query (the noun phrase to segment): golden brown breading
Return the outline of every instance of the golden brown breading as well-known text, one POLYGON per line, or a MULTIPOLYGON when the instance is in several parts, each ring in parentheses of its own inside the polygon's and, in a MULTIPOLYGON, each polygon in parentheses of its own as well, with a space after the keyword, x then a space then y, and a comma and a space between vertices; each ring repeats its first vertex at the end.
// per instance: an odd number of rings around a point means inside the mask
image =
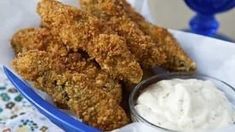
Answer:
POLYGON ((118 81, 111 79, 109 75, 103 71, 98 69, 92 61, 86 60, 78 53, 70 53, 64 57, 57 56, 47 52, 33 50, 31 51, 25 52, 21 54, 13 61, 13 65, 16 71, 21 75, 27 80, 33 81, 35 86, 46 92, 51 95, 55 102, 61 102, 61 104, 66 104, 66 100, 65 102, 64 99, 68 98, 61 95, 65 95, 63 88, 59 88, 51 89, 51 84, 56 86, 58 82, 55 82, 57 76, 60 72, 79 73, 85 74, 91 83, 96 84, 95 88, 96 87, 101 89, 105 91, 111 95, 117 102, 121 102, 121 87, 118 81), (43 79, 39 77, 44 76, 43 79), (49 84, 50 86, 45 85, 49 84), (48 90, 47 87, 50 87, 48 90))
MULTIPOLYGON (((125 51, 126 45, 126 43, 124 39, 116 35, 114 35, 100 34, 99 36, 94 39, 93 40, 93 46, 89 46, 88 51, 92 56, 96 56, 96 60, 101 66, 104 69, 113 76, 120 74, 121 75, 125 75, 125 77, 130 79, 128 81, 135 83, 138 83, 141 79, 143 74, 142 70, 135 70, 141 68, 139 67, 135 67, 140 65, 135 61, 119 61, 122 60, 135 60, 134 56, 130 56, 131 52, 129 50, 125 51), (123 68, 128 66, 128 69, 123 68), (131 71, 126 71, 129 70, 131 71)), ((118 78, 122 78, 120 75, 118 78)))
POLYGON ((128 49, 124 41, 117 39, 121 39, 121 37, 114 35, 101 35, 102 33, 101 31, 102 25, 98 19, 87 14, 73 7, 67 5, 63 5, 63 4, 54 0, 42 0, 39 4, 37 9, 42 19, 42 25, 46 27, 51 29, 53 33, 59 35, 62 41, 71 48, 76 51, 82 49, 86 51, 90 57, 94 58, 98 62, 102 69, 106 71, 112 75, 116 78, 123 80, 127 80, 137 84, 141 80, 142 76, 142 70, 140 66, 128 49), (103 42, 104 36, 108 39, 107 42, 103 42), (121 67, 124 63, 127 66, 121 67), (106 49, 109 48, 109 50, 106 49))
MULTIPOLYGON (((26 79, 32 81, 36 87, 41 89, 49 94, 56 102, 58 101, 67 104, 71 111, 72 111, 80 118, 85 122, 92 126, 97 127, 103 130, 111 130, 122 126, 126 124, 129 120, 126 115, 123 109, 119 106, 119 102, 113 97, 116 92, 112 93, 112 91, 116 89, 120 90, 120 85, 113 80, 109 79, 103 80, 97 79, 101 73, 97 73, 97 76, 95 68, 90 65, 85 61, 84 62, 79 55, 74 58, 80 59, 77 68, 80 68, 81 72, 74 72, 64 68, 62 62, 59 58, 52 58, 48 52, 42 51, 33 50, 19 54, 19 55, 13 62, 13 66, 17 72, 21 75, 26 79), (94 78, 86 73, 95 73, 94 78)), ((69 57, 65 59, 73 59, 74 57, 70 58, 69 57)))
POLYGON ((11 44, 16 54, 30 50, 42 50, 50 52, 52 54, 56 54, 62 56, 63 56, 67 55, 68 51, 68 50, 66 47, 57 36, 53 35, 52 35, 50 30, 45 28, 28 28, 20 30, 14 34, 11 40, 11 44))
POLYGON ((90 125, 99 128, 103 130, 112 130, 121 127, 125 125, 129 122, 129 120, 124 110, 118 105, 117 105, 116 101, 111 98, 108 94, 101 90, 96 88, 92 84, 88 83, 87 84, 86 77, 83 75, 73 75, 71 83, 67 84, 66 89, 69 96, 71 92, 72 93, 76 93, 77 94, 72 94, 73 96, 71 100, 69 100, 69 107, 70 105, 72 111, 76 113, 76 115, 82 119, 90 125), (76 83, 78 82, 84 82, 82 83, 76 83))
MULTIPOLYGON (((50 30, 45 28, 29 28, 31 29, 26 29, 18 31, 14 36, 12 40, 12 45, 16 45, 22 49, 26 51, 33 49, 43 50, 48 52, 51 54, 58 55, 57 59, 60 60, 59 63, 56 61, 53 63, 58 63, 59 67, 63 66, 65 68, 70 69, 75 71, 73 72, 81 72, 81 67, 80 65, 80 68, 76 68, 78 62, 81 63, 74 54, 68 54, 69 51, 65 49, 65 47, 58 38, 56 40, 54 35, 51 35, 50 30), (62 53, 64 57, 59 57, 62 53), (58 48, 61 47, 63 48, 58 48)), ((97 61, 104 60, 102 64, 103 64, 103 67, 108 67, 104 65, 110 65, 111 68, 115 66, 116 65, 119 67, 123 67, 128 66, 128 64, 116 62, 119 64, 114 64, 110 63, 116 61, 114 60, 110 62, 109 60, 114 59, 116 59, 116 52, 123 53, 123 57, 128 56, 118 48, 123 45, 121 44, 125 44, 123 39, 120 38, 115 35, 112 35, 100 34, 98 38, 93 40, 95 44, 94 47, 89 47, 91 48, 87 49, 92 51, 91 53, 94 54, 98 54, 100 55, 95 55, 93 56, 98 56, 102 58, 96 58, 97 61), (91 50, 96 50, 100 48, 99 52, 97 52, 91 50), (107 45, 105 49, 101 47, 104 45, 107 45), (109 51, 113 50, 112 51, 114 52, 107 52, 109 51), (110 57, 107 60, 106 57, 110 57)), ((102 71, 104 73, 102 74, 98 74, 97 78, 95 79, 104 80, 108 80, 106 79, 110 77, 102 71)), ((94 69, 95 65, 95 64, 90 61, 87 61, 89 67, 86 67, 88 69, 94 69)), ((90 76, 96 76, 95 71, 98 71, 97 67, 93 72, 89 72, 93 70, 90 70, 90 71, 86 73, 90 76)), ((115 91, 113 95, 119 96, 119 101, 121 96, 119 92, 115 91)), ((105 85, 106 82, 108 86, 107 81, 100 81, 98 82, 102 84, 100 85, 105 85)), ((110 69, 110 73, 115 73, 115 67, 114 69, 110 69)), ((130 79, 131 77, 132 76, 139 76, 137 75, 130 75, 130 79)), ((142 73, 138 73, 134 72, 133 74, 140 74, 142 73)), ((131 69, 131 65, 129 65, 130 70, 131 69)), ((117 71, 120 72, 126 72, 124 71, 117 71)), ((125 59, 127 58, 119 58, 121 59, 125 59)), ((85 71, 85 67, 82 70, 85 71)))
POLYGON ((128 96, 127 88, 123 95, 120 82, 123 82, 126 87, 132 87, 141 80, 142 76, 144 77, 143 72, 139 64, 143 66, 145 73, 145 77, 151 76, 153 72, 148 72, 152 67, 159 66, 175 71, 187 71, 195 69, 195 64, 185 53, 171 34, 165 29, 154 25, 146 21, 141 15, 134 11, 128 3, 124 0, 80 0, 82 7, 86 12, 81 11, 76 8, 61 3, 55 0, 41 0, 38 5, 37 10, 42 19, 42 28, 29 28, 18 31, 13 37, 11 43, 17 55, 12 64, 16 71, 25 79, 32 82, 35 87, 42 90, 52 97, 53 101, 59 106, 65 107, 74 113, 86 123, 92 126, 105 130, 112 130, 121 127, 129 122, 129 118, 125 111, 121 105, 126 107, 127 101, 122 99, 122 95, 126 100, 128 96))
POLYGON ((55 103, 58 103, 64 105, 62 106, 67 106, 67 103, 68 97, 63 87, 62 86, 57 84, 56 80, 57 80, 56 76, 57 72, 46 72, 51 70, 49 66, 51 65, 49 61, 50 61, 48 57, 45 57, 46 52, 30 51, 25 51, 27 52, 19 53, 17 58, 13 60, 12 64, 15 71, 19 73, 23 78, 27 80, 32 81, 33 85, 34 85, 39 89, 49 94, 52 98, 55 103))
POLYGON ((122 1, 116 0, 80 0, 80 2, 82 9, 88 12, 93 15, 97 16, 98 18, 102 19, 103 23, 105 23, 114 31, 119 35, 125 37, 127 41, 127 44, 130 50, 135 56, 139 63, 145 68, 153 67, 161 65, 165 61, 165 57, 164 53, 161 52, 161 48, 152 40, 150 36, 145 34, 139 29, 138 25, 129 18, 124 9, 122 1))
POLYGON ((33 28, 30 28, 26 29, 20 30, 14 34, 11 40, 11 44, 13 48, 14 49, 16 54, 20 52, 22 52, 27 51, 31 49, 36 49, 43 50, 45 49, 44 46, 47 41, 48 40, 46 39, 43 39, 45 35, 47 39, 47 35, 48 36, 49 36, 49 32, 45 32, 47 31, 44 29, 36 30, 33 28))
MULTIPOLYGON (((24 29, 19 31, 14 35, 12 39, 12 43, 13 47, 19 47, 14 49, 17 52, 25 52, 31 50, 40 50, 48 52, 50 55, 51 61, 53 61, 53 68, 60 72, 60 70, 64 70, 62 71, 68 70, 72 72, 77 72, 81 73, 82 72, 86 74, 92 79, 94 79, 90 81, 95 81, 98 87, 101 86, 105 86, 114 97, 115 98, 120 102, 121 100, 121 89, 119 84, 111 79, 109 79, 110 77, 108 74, 96 67, 96 65, 93 61, 89 60, 83 59, 79 53, 73 53, 67 49, 59 39, 60 38, 54 38, 57 36, 52 35, 48 29, 44 28, 27 28, 29 29, 24 29)), ((31 71, 25 72, 28 70, 25 70, 24 77, 26 75, 27 79, 32 80, 34 75, 32 71, 31 71), (27 77, 27 76, 31 75, 31 77, 27 77)), ((34 56, 35 59, 43 59, 43 56, 34 56)), ((52 97, 56 98, 62 98, 62 96, 56 95, 52 97)), ((48 63, 44 63, 44 67, 48 67, 48 63)), ((60 104, 64 104, 62 100, 60 104)), ((49 80, 53 77, 48 77, 49 80)), ((57 94, 58 94, 63 91, 59 91, 57 94)), ((21 59, 23 60, 21 61, 27 61, 25 60, 21 59)), ((30 57, 29 55, 28 60, 30 57)), ((26 59, 28 58, 23 58, 26 59)), ((37 65, 32 65, 35 66, 37 65)), ((56 101, 59 102, 61 101, 56 101)))
MULTIPOLYGON (((130 93, 137 85, 138 84, 134 84, 130 82, 125 81, 121 82, 123 83, 123 86, 126 91, 123 92, 129 92, 130 93)), ((143 72, 144 70, 143 74, 144 72, 142 80, 141 81, 145 80, 155 75, 156 75, 156 74, 153 69, 144 69, 143 72)))
POLYGON ((180 46, 180 45, 177 41, 173 36, 173 35, 168 32, 167 29, 155 26, 156 25, 148 24, 150 25, 145 25, 149 28, 144 28, 144 26, 141 26, 145 29, 147 33, 149 33, 155 41, 161 42, 160 43, 163 48, 163 50, 167 56, 166 63, 163 64, 162 67, 167 69, 171 71, 184 71, 186 72, 191 71, 195 71, 196 69, 196 64, 186 53, 180 46))
MULTIPOLYGON (((83 72, 87 74, 90 78, 96 79, 97 86, 98 85, 105 86, 105 84, 107 88, 113 88, 112 84, 113 85, 117 85, 117 83, 112 82, 112 79, 108 79, 109 77, 106 73, 98 69, 92 61, 84 60, 82 60, 80 54, 72 53, 70 53, 66 56, 60 57, 60 55, 67 54, 67 53, 66 49, 63 49, 62 44, 58 41, 52 38, 50 34, 48 29, 42 28, 35 29, 31 28, 33 29, 25 29, 20 31, 14 35, 13 41, 13 45, 16 45, 25 51, 27 51, 31 49, 35 49, 42 50, 46 51, 55 57, 53 61, 54 67, 59 73, 61 69, 62 70, 70 70, 74 72, 83 72), (39 45, 41 46, 36 46, 39 45)), ((121 98, 121 88, 115 88, 114 86, 114 89, 110 91, 115 98, 120 102, 121 98)), ((26 69, 24 72, 24 76, 26 76, 31 75, 31 77, 26 78, 32 80, 34 75, 32 71, 26 72, 26 69)), ((54 98, 64 98, 61 96, 55 95, 54 98)), ((43 63, 45 68, 48 64, 47 63, 43 63)), ((47 80, 53 78, 53 77, 48 76, 47 80)), ((43 59, 43 56, 40 56, 41 59, 43 59)), ((56 93, 57 95, 58 93, 63 91, 60 91, 56 93)), ((64 101, 61 101, 62 105, 64 101)), ((23 60, 21 61, 27 61, 25 60, 21 59, 23 60)), ((36 60, 39 58, 35 58, 36 60)), ((21 50, 22 51, 17 51, 19 52, 23 51, 21 50)), ((28 65, 26 68, 29 67, 28 65)))
POLYGON ((145 32, 145 34, 149 35, 154 41, 159 43, 163 49, 163 50, 166 55, 167 59, 166 63, 163 64, 162 67, 172 71, 194 71, 196 68, 196 64, 192 61, 194 60, 190 59, 180 46, 179 44, 173 36, 172 34, 167 31, 167 29, 157 26, 154 25, 149 22, 148 22, 138 13, 134 10, 126 0, 119 0, 123 2, 123 7, 124 5, 123 11, 125 11, 129 16, 132 20, 138 24, 141 30, 145 32))

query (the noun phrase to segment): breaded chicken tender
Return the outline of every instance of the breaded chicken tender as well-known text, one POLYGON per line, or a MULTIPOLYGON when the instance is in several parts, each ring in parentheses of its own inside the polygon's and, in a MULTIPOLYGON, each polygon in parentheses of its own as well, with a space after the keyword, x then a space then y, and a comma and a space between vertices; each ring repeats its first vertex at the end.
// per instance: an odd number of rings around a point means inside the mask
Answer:
POLYGON ((101 68, 111 75, 115 78, 122 80, 127 80, 133 83, 137 83, 141 80, 143 72, 139 64, 129 50, 127 46, 125 41, 120 36, 113 34, 104 34, 103 30, 104 28, 101 22, 97 18, 90 15, 73 7, 66 5, 54 0, 42 0, 39 4, 37 10, 42 19, 42 25, 47 28, 51 29, 52 33, 57 35, 62 39, 63 43, 75 51, 81 49, 88 53, 89 56, 97 61, 101 68))
MULTIPOLYGON (((126 115, 125 111, 119 106, 119 102, 113 97, 116 92, 115 89, 120 90, 120 85, 113 80, 109 79, 103 80, 102 73, 96 73, 96 69, 91 67, 93 66, 86 63, 88 62, 83 61, 79 55, 77 57, 78 64, 77 68, 80 68, 81 72, 74 72, 64 68, 61 60, 58 60, 61 58, 51 58, 50 54, 44 51, 33 50, 22 53, 13 61, 13 66, 17 72, 21 75, 26 79, 32 81, 35 86, 40 89, 46 92, 53 97, 54 101, 64 102, 62 103, 68 104, 69 109, 75 113, 81 119, 88 124, 103 130, 112 130, 116 128, 120 127, 126 124, 129 120, 126 115), (93 75, 94 73, 94 77, 90 76, 89 73, 93 75)), ((70 57, 66 58, 70 60, 70 57)))
POLYGON ((80 2, 82 9, 88 12, 93 15, 97 16, 100 19, 110 27, 111 27, 112 31, 113 31, 119 35, 125 37, 127 41, 127 44, 131 52, 136 58, 139 63, 145 68, 149 68, 161 65, 165 62, 165 56, 158 44, 153 41, 149 35, 147 35, 142 31, 140 29, 136 23, 129 18, 127 13, 124 11, 123 2, 118 0, 80 0, 80 2))
POLYGON ((162 67, 167 69, 171 71, 193 71, 196 69, 196 65, 191 58, 190 59, 186 53, 185 53, 171 33, 168 32, 167 29, 157 26, 154 25, 149 22, 146 21, 145 18, 135 11, 131 6, 126 0, 118 0, 118 1, 123 3, 123 9, 122 11, 127 13, 132 20, 138 24, 141 30, 145 32, 145 34, 149 35, 154 41, 159 43, 163 49, 163 50, 166 55, 167 59, 166 58, 166 63, 163 64, 162 67))

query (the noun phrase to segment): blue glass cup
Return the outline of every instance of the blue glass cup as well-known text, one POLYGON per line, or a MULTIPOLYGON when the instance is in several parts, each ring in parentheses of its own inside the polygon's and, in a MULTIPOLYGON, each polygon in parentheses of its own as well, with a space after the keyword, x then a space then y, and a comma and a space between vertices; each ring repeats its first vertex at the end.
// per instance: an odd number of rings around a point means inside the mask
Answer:
POLYGON ((217 31, 219 27, 219 22, 216 20, 215 15, 218 13, 224 12, 229 10, 235 7, 235 0, 185 0, 185 3, 193 10, 197 12, 197 14, 191 19, 189 24, 191 29, 191 32, 208 36, 214 37, 218 37, 222 39, 228 39, 223 36, 219 36, 217 33, 217 31))

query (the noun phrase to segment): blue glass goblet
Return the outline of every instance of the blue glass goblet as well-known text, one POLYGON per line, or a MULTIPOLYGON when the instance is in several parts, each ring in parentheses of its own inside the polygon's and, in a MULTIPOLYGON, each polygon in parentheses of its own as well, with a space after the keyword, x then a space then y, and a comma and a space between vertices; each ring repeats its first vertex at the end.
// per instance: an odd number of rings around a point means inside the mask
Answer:
POLYGON ((187 5, 193 10, 197 12, 197 14, 191 19, 189 24, 192 32, 199 34, 208 36, 215 37, 222 39, 231 41, 230 39, 224 36, 217 34, 217 31, 219 27, 219 22, 216 20, 215 15, 215 14, 227 11, 235 7, 235 0, 184 0, 187 5))

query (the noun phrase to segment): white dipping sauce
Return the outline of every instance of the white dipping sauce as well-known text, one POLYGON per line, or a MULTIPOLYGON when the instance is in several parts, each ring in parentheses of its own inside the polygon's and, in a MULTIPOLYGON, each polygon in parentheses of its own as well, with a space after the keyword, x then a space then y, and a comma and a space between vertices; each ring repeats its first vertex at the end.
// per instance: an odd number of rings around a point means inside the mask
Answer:
POLYGON ((194 79, 173 79, 171 80, 164 80, 154 84, 150 85, 139 97, 137 101, 137 105, 135 107, 138 113, 147 120, 152 123, 158 126, 169 129, 173 130, 182 131, 191 131, 201 129, 201 130, 221 128, 229 125, 234 123, 235 117, 235 111, 232 105, 225 96, 223 92, 216 88, 213 82, 194 79))

